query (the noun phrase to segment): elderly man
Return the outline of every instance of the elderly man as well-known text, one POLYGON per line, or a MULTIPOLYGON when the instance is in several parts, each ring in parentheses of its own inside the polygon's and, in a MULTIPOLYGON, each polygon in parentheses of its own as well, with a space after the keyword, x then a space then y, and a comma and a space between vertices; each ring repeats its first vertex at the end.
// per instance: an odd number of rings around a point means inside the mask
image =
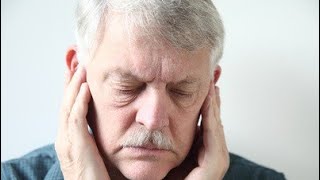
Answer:
POLYGON ((60 125, 55 147, 49 146, 38 150, 20 159, 10 161, 2 165, 1 178, 62 179, 184 179, 209 179, 213 180, 228 179, 284 179, 284 175, 245 160, 228 152, 220 116, 220 104, 219 89, 216 85, 222 70, 218 64, 223 52, 224 29, 218 13, 210 0, 81 0, 77 9, 77 44, 68 50, 66 58, 67 67, 64 98, 61 110, 60 125))

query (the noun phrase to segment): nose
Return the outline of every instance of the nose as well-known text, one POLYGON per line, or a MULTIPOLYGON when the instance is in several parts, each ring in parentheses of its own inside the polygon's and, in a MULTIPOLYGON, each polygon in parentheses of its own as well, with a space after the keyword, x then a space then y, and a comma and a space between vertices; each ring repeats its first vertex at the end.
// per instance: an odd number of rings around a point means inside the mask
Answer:
POLYGON ((143 98, 140 102, 139 108, 137 112, 136 118, 136 122, 144 126, 149 130, 152 131, 156 130, 160 130, 169 125, 169 118, 168 111, 169 106, 168 102, 165 97, 165 95, 160 95, 162 94, 158 91, 154 91, 146 94, 141 98, 143 98))

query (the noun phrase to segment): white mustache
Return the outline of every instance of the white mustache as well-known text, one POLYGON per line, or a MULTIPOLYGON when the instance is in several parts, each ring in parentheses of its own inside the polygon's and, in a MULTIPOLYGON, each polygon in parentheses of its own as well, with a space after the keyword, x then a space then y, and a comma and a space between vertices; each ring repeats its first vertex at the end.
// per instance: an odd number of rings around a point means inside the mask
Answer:
POLYGON ((172 142, 163 132, 159 130, 155 131, 149 131, 146 129, 142 127, 139 127, 139 128, 131 133, 129 133, 127 137, 124 140, 122 144, 123 147, 138 147, 150 145, 150 143, 158 149, 169 150, 173 150, 173 147, 172 142))

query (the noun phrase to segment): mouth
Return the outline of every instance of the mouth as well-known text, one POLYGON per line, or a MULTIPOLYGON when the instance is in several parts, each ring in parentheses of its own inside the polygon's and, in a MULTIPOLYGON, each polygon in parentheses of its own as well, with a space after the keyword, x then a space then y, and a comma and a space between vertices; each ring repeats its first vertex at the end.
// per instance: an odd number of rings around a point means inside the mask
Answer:
POLYGON ((162 148, 157 147, 151 144, 146 144, 148 145, 136 146, 123 146, 123 150, 127 151, 129 155, 138 158, 147 158, 152 157, 153 160, 156 157, 162 156, 164 154, 170 152, 169 150, 162 148))
POLYGON ((125 146, 122 148, 136 149, 148 151, 169 151, 163 148, 159 148, 151 144, 146 144, 148 145, 136 146, 125 146))

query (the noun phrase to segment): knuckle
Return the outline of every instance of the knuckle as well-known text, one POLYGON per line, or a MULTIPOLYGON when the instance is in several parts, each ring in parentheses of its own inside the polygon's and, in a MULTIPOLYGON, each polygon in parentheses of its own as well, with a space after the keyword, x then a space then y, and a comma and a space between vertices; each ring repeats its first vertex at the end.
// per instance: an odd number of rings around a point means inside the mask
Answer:
POLYGON ((72 159, 72 154, 71 152, 72 148, 65 143, 61 142, 56 142, 55 145, 54 145, 57 156, 60 162, 68 162, 72 161, 73 157, 72 159))
POLYGON ((67 118, 71 115, 70 114, 71 109, 66 107, 65 107, 61 109, 61 112, 62 118, 67 118))
POLYGON ((79 125, 81 123, 81 119, 83 118, 79 117, 78 113, 74 112, 73 111, 70 115, 68 122, 72 125, 79 125))

